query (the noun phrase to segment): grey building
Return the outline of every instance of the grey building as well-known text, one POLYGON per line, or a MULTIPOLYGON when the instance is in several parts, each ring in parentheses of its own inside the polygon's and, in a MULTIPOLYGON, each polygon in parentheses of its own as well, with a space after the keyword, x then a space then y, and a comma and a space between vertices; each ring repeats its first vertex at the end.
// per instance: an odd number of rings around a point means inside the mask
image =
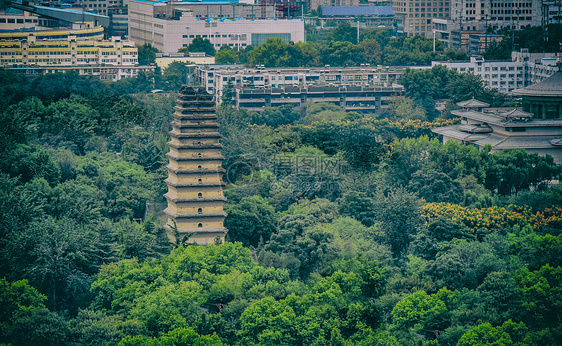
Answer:
POLYGON ((388 87, 380 86, 348 86, 344 87, 332 86, 309 86, 304 87, 284 85, 286 86, 262 88, 238 87, 235 88, 235 104, 237 108, 243 107, 253 111, 257 111, 267 107, 277 107, 287 105, 296 106, 324 102, 332 103, 341 107, 347 111, 356 111, 364 113, 373 113, 378 112, 389 107, 392 96, 401 96, 404 92, 404 87, 397 85, 388 87))

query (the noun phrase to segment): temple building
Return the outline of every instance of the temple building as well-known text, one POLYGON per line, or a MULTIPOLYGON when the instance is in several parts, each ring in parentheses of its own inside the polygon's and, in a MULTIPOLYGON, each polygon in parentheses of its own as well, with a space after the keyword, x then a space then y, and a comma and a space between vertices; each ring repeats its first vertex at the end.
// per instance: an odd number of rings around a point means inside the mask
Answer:
POLYGON ((206 245, 212 243, 218 238, 223 242, 227 231, 223 224, 226 214, 223 210, 223 206, 226 199, 223 194, 224 183, 222 177, 224 170, 221 165, 224 158, 221 154, 222 146, 219 141, 221 136, 218 131, 217 117, 215 113, 215 102, 212 95, 207 94, 203 89, 184 86, 179 93, 173 116, 172 129, 170 133, 171 139, 169 143, 170 151, 167 155, 169 159, 169 163, 167 167, 169 174, 165 181, 168 186, 168 191, 165 195, 169 206, 163 211, 169 216, 168 224, 171 229, 177 228, 178 234, 171 234, 183 243, 186 237, 188 242, 206 245))
POLYGON ((521 148, 531 153, 536 153, 540 155, 551 155, 557 164, 562 164, 562 73, 560 71, 541 82, 525 88, 514 90, 513 94, 522 96, 522 108, 490 108, 488 104, 474 99, 458 103, 459 109, 451 112, 461 118, 461 124, 438 128, 431 130, 443 136, 443 142, 453 140, 482 149, 485 145, 490 145, 493 151, 499 151, 505 149, 521 148))

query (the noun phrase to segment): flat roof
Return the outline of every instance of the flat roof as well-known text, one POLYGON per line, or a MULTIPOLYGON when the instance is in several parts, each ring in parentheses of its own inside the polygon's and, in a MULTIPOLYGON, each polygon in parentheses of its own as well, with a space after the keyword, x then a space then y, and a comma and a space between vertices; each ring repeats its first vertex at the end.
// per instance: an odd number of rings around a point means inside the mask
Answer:
POLYGON ((322 16, 337 16, 341 15, 358 16, 390 16, 394 15, 392 6, 322 6, 322 16))

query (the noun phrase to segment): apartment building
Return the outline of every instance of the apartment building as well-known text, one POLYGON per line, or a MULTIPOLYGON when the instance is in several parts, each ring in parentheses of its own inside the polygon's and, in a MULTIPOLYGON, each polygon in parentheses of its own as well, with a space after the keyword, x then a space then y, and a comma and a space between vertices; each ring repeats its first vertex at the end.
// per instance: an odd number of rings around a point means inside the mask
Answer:
POLYGON ((119 35, 123 36, 128 35, 128 6, 119 6, 115 5, 108 8, 108 15, 110 18, 111 27, 113 31, 113 35, 119 35))
POLYGON ((542 0, 451 0, 451 12, 450 21, 452 25, 452 30, 469 31, 478 31, 485 32, 487 28, 491 29, 495 31, 506 27, 516 30, 528 25, 536 26, 541 25, 541 14, 542 0))
POLYGON ((401 85, 385 86, 309 86, 300 87, 297 85, 282 85, 284 86, 262 88, 242 87, 239 86, 234 88, 235 100, 235 106, 238 108, 242 107, 252 111, 257 111, 261 110, 265 107, 277 107, 286 105, 297 106, 313 103, 325 102, 332 103, 341 107, 347 111, 356 111, 364 113, 375 113, 380 111, 389 107, 392 97, 404 95, 404 89, 401 85))
MULTIPOLYGON (((433 27, 435 31, 435 37, 447 46, 468 51, 469 47, 469 36, 475 34, 483 35, 490 34, 504 28, 519 30, 526 26, 537 26, 542 25, 546 22, 544 17, 546 1, 540 0, 450 0, 450 7, 449 16, 434 18, 432 20, 433 27)), ((558 13, 553 6, 552 11, 552 18, 555 18, 554 13, 558 13)))
POLYGON ((261 67, 251 68, 230 65, 205 67, 201 66, 197 67, 196 72, 199 83, 204 86, 207 92, 216 94, 219 101, 225 87, 230 82, 233 86, 245 88, 280 88, 285 86, 306 87, 334 86, 338 87, 355 86, 379 86, 389 87, 398 82, 400 77, 407 67, 370 66, 366 64, 358 67, 329 67, 331 66, 304 68, 265 68, 261 67))
POLYGON ((542 24, 562 24, 562 2, 559 0, 543 0, 543 19, 542 24))
POLYGON ((513 52, 511 61, 488 61, 481 57, 471 57, 469 61, 432 62, 432 66, 442 65, 461 73, 472 73, 481 77, 487 86, 498 90, 504 93, 509 93, 515 89, 523 88, 534 84, 552 75, 558 71, 557 63, 561 59, 554 53, 530 53, 525 51, 521 52, 513 52))
POLYGON ((490 45, 493 41, 500 42, 503 40, 503 35, 493 34, 483 32, 463 31, 452 31, 450 34, 450 39, 447 46, 457 49, 466 51, 470 53, 483 53, 490 45))
POLYGON ((218 50, 223 44, 240 50, 250 45, 258 45, 265 42, 269 37, 278 37, 286 42, 293 41, 305 41, 304 22, 299 19, 281 19, 276 17, 274 6, 257 6, 233 3, 221 5, 206 4, 205 6, 199 6, 192 3, 181 3, 165 2, 161 0, 131 0, 128 5, 129 23, 129 37, 139 45, 149 43, 162 52, 167 54, 176 52, 180 49, 188 46, 197 37, 209 40, 218 50))
POLYGON ((30 30, 39 27, 39 17, 35 14, 25 11, 18 10, 14 9, 9 9, 5 11, 0 11, 0 31, 15 30, 30 30))
POLYGON ((435 19, 444 19, 450 17, 451 4, 450 0, 431 1, 421 0, 395 0, 393 3, 393 8, 396 18, 399 33, 400 31, 410 36, 418 34, 428 37, 433 37, 433 32, 434 26, 432 20, 435 19))
POLYGON ((98 76, 103 80, 118 80, 125 77, 134 77, 141 71, 152 70, 154 67, 138 67, 138 51, 133 42, 114 37, 110 40, 103 40, 103 27, 91 27, 86 24, 76 24, 70 29, 0 33, 0 66, 13 69, 27 75, 34 75, 75 70, 81 74, 98 76))

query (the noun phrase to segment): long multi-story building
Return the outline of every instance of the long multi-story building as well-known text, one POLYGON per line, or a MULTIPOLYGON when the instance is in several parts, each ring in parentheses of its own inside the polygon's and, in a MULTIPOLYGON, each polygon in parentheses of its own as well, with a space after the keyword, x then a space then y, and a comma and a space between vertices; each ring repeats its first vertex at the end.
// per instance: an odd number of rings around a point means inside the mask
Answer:
POLYGON ((103 27, 94 27, 90 24, 76 24, 69 29, 34 31, 16 31, 0 33, 0 66, 13 69, 27 75, 35 75, 75 70, 81 74, 98 76, 103 80, 118 80, 124 77, 134 77, 141 71, 153 70, 153 67, 145 66, 138 66, 138 51, 133 42, 114 37, 110 40, 103 40, 103 27))
POLYGON ((224 45, 239 49, 243 49, 250 45, 258 45, 264 43, 269 37, 278 37, 286 42, 293 41, 305 41, 304 22, 299 19, 278 19, 274 6, 258 6, 226 2, 214 2, 204 6, 186 2, 165 2, 161 0, 131 0, 128 5, 129 25, 129 37, 139 45, 149 43, 163 53, 174 53, 181 49, 189 46, 195 38, 208 39, 217 50, 224 45))
POLYGON ((356 86, 365 86, 390 87, 399 81, 401 75, 407 67, 371 66, 367 64, 356 67, 329 67, 331 66, 304 68, 265 68, 261 67, 251 68, 229 65, 204 67, 206 66, 199 66, 196 71, 199 83, 210 93, 216 93, 219 100, 223 91, 229 82, 235 87, 266 88, 277 88, 287 86, 309 87, 316 86, 333 86, 337 87, 356 86))
POLYGON ((343 87, 333 86, 307 86, 303 87, 286 85, 282 86, 262 88, 240 87, 236 87, 234 94, 235 104, 237 108, 246 108, 253 111, 257 111, 261 110, 265 107, 276 107, 288 105, 295 106, 299 106, 307 104, 325 102, 332 103, 341 107, 347 111, 356 111, 364 113, 377 113, 384 109, 389 108, 392 98, 396 96, 400 96, 404 94, 404 88, 396 84, 392 86, 347 86, 343 87))
POLYGON ((472 73, 481 77, 487 86, 498 90, 504 93, 509 93, 515 89, 523 88, 541 81, 557 72, 558 68, 557 63, 560 59, 555 53, 530 53, 524 51, 522 52, 512 52, 512 61, 488 61, 481 57, 471 57, 469 61, 462 61, 432 62, 432 66, 442 65, 461 73, 472 73))

